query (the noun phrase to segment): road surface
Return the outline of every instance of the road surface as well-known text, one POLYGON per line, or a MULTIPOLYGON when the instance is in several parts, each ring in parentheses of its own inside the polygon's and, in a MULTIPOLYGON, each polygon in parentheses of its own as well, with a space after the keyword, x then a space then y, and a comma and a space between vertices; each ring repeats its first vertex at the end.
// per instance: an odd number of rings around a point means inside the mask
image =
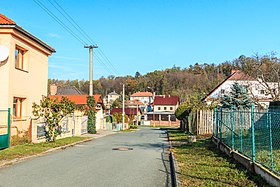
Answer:
POLYGON ((135 187, 152 186, 159 187, 170 186, 168 156, 166 152, 167 142, 167 137, 164 130, 148 128, 142 128, 138 131, 130 133, 119 133, 101 138, 65 149, 27 160, 17 164, 0 169, 0 186, 6 187, 21 186, 29 187, 36 186, 89 186, 99 187, 122 186, 120 187, 131 186, 135 187), (115 148, 131 148, 134 150, 112 150, 115 148))

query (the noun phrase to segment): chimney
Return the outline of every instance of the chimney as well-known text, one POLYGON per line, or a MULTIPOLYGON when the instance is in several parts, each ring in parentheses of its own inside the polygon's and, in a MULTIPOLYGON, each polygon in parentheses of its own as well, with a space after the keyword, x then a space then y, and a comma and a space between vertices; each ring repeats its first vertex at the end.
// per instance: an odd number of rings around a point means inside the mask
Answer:
POLYGON ((167 96, 170 98, 170 95, 167 96))
POLYGON ((53 85, 50 85, 50 95, 56 95, 57 93, 57 86, 55 84, 51 84, 53 85))
POLYGON ((163 98, 165 98, 165 95, 163 95, 163 98))

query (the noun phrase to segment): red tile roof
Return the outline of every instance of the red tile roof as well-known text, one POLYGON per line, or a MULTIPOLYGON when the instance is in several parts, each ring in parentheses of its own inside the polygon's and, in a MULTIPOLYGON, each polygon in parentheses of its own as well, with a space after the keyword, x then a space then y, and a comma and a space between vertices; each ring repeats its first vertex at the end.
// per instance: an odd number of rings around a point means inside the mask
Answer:
MULTIPOLYGON (((125 114, 129 116, 132 115, 137 115, 137 108, 125 108, 124 111, 125 109, 125 114)), ((110 113, 112 114, 117 113, 122 113, 122 108, 113 108, 110 113)), ((138 112, 142 113, 141 112, 141 111, 138 107, 138 112)))
POLYGON ((132 93, 131 97, 150 97, 154 95, 150 92, 138 92, 133 94, 132 93))
POLYGON ((239 70, 235 70, 235 72, 234 70, 230 76, 229 76, 227 80, 242 81, 250 81, 255 80, 254 78, 250 76, 239 70))
POLYGON ((179 97, 177 96, 155 96, 154 103, 154 105, 175 105, 179 104, 179 97))
POLYGON ((12 20, 6 17, 5 15, 1 14, 0 15, 0 24, 3 25, 16 25, 16 23, 12 20))
MULTIPOLYGON (((76 104, 81 105, 86 105, 87 103, 87 99, 88 95, 50 95, 52 96, 48 96, 52 99, 57 98, 59 102, 60 100, 61 102, 62 97, 64 97, 68 98, 68 99, 76 104)), ((103 101, 101 95, 94 95, 94 97, 95 101, 99 103, 103 103, 103 101)))

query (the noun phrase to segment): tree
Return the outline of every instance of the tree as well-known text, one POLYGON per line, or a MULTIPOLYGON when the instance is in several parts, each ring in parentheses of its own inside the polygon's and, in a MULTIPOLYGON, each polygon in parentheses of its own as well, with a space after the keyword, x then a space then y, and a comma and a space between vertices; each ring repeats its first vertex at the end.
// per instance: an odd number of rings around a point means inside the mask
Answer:
POLYGON ((112 108, 121 108, 122 107, 122 103, 120 99, 121 98, 117 98, 112 104, 112 108))
MULTIPOLYGON (((122 121, 122 113, 118 112, 117 112, 113 114, 113 117, 116 119, 117 123, 121 123, 122 121)), ((125 122, 128 122, 128 117, 125 113, 125 117, 124 115, 125 119, 125 122)))
POLYGON ((93 96, 88 96, 87 99, 87 104, 88 108, 86 114, 87 112, 88 117, 88 121, 87 122, 88 126, 87 127, 88 133, 93 134, 97 133, 96 132, 96 104, 95 100, 93 96))
POLYGON ((248 94, 248 90, 243 86, 235 82, 231 87, 231 91, 227 94, 222 97, 221 103, 223 108, 228 108, 228 109, 232 108, 235 109, 242 110, 250 108, 253 102, 251 98, 248 94))
POLYGON ((33 103, 33 115, 38 118, 41 117, 45 120, 46 124, 46 141, 55 141, 57 135, 61 133, 61 127, 59 126, 59 122, 63 119, 62 118, 69 114, 73 112, 75 108, 75 104, 65 97, 62 97, 62 99, 60 102, 56 99, 51 99, 48 97, 43 96, 42 101, 41 99, 40 105, 33 103))

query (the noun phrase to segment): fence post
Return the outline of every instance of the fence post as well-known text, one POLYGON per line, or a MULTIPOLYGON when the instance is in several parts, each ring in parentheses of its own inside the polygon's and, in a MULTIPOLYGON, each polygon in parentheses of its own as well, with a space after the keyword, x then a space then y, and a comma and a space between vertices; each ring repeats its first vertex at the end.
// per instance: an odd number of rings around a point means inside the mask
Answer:
POLYGON ((233 106, 231 106, 230 114, 231 126, 232 131, 231 134, 231 139, 232 149, 233 149, 236 147, 234 146, 235 142, 234 136, 235 132, 234 115, 233 106))
POLYGON ((223 121, 222 112, 222 107, 220 108, 220 112, 221 118, 220 116, 219 130, 220 142, 222 139, 222 119, 223 121))
MULTIPOLYGON (((216 106, 215 111, 215 126, 216 138, 218 138, 218 109, 216 106)), ((214 130, 213 128, 213 132, 214 134, 214 130)), ((213 127, 214 129, 214 124, 213 127)))
POLYGON ((271 117, 271 113, 268 113, 268 120, 269 124, 268 122, 269 130, 269 146, 270 156, 271 164, 271 168, 274 172, 274 167, 273 152, 273 146, 272 142, 273 144, 272 140, 273 142, 272 135, 272 128, 271 124, 272 126, 271 121, 272 123, 271 117))
POLYGON ((10 147, 10 143, 11 129, 11 125, 10 114, 11 116, 10 112, 10 108, 8 108, 8 145, 7 143, 8 147, 10 147))
POLYGON ((256 157, 255 152, 255 135, 254 124, 255 126, 254 117, 254 111, 255 107, 254 104, 252 104, 251 109, 251 126, 252 142, 252 161, 255 162, 255 155, 256 157))

